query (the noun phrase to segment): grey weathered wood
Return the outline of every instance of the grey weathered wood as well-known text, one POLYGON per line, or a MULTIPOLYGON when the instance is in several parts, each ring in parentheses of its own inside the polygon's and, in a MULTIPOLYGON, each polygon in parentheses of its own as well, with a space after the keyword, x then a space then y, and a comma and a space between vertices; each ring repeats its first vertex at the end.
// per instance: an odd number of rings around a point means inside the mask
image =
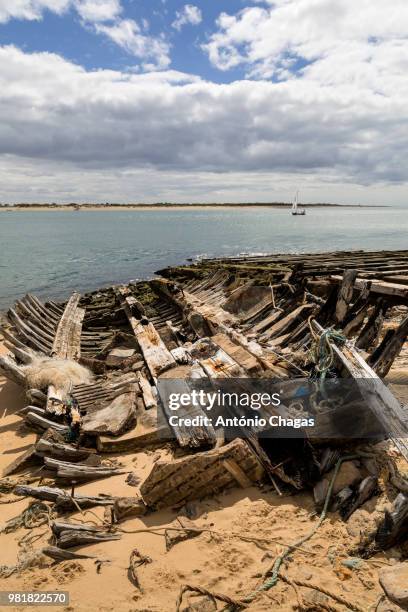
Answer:
MULTIPOLYGON (((401 407, 399 402, 392 393, 384 384, 372 368, 367 363, 354 347, 349 343, 341 347, 331 342, 333 351, 347 375, 353 377, 360 388, 363 396, 378 420, 384 427, 385 431, 389 433, 390 437, 398 448, 404 458, 408 461, 408 422, 406 418, 406 414, 401 407), (372 384, 366 384, 371 381, 372 384)), ((320 334, 324 329, 314 320, 313 325, 320 334)))
POLYGON ((2 473, 2 477, 6 477, 17 472, 22 469, 40 462, 36 454, 35 449, 35 445, 33 445, 4 468, 2 473))
POLYGON ((97 506, 113 505, 116 498, 109 495, 89 496, 76 493, 73 499, 66 491, 60 488, 43 486, 41 487, 34 487, 26 485, 17 485, 14 489, 14 494, 24 497, 33 497, 33 498, 56 503, 57 507, 64 511, 73 510, 77 510, 77 506, 83 508, 87 508, 97 506))
POLYGON ((58 325, 52 347, 52 355, 62 359, 78 359, 80 355, 80 339, 83 319, 85 314, 85 310, 78 308, 80 297, 80 293, 74 293, 69 300, 66 306, 58 325))
MULTIPOLYGON (((361 289, 366 282, 371 281, 370 293, 386 296, 392 296, 401 298, 408 299, 408 286, 401 284, 369 279, 358 277, 355 282, 355 288, 361 289)), ((334 275, 330 277, 332 281, 337 282, 337 283, 341 281, 342 277, 334 275)))
POLYGON ((8 378, 20 385, 25 385, 26 381, 26 377, 21 367, 19 367, 11 357, 7 355, 0 355, 0 371, 8 378))
POLYGON ((375 537, 375 541, 378 547, 384 550, 386 550, 405 540, 408 535, 408 496, 402 493, 400 493, 395 499, 391 511, 385 511, 385 517, 378 527, 375 537))
POLYGON ((133 497, 125 497, 116 499, 113 506, 113 515, 116 522, 129 518, 135 517, 142 516, 146 514, 147 510, 146 504, 140 496, 135 496, 133 497))
POLYGON ((354 283, 356 279, 357 275, 357 271, 348 269, 344 272, 342 282, 339 289, 338 297, 335 312, 335 321, 339 324, 343 322, 347 315, 349 307, 353 297, 354 283))
POLYGON ((58 458, 73 462, 79 461, 83 461, 91 455, 95 453, 95 449, 78 448, 68 444, 53 441, 42 438, 35 444, 35 451, 38 456, 43 457, 47 456, 53 458, 58 458))
POLYGON ((391 368, 394 361, 401 351, 408 336, 408 317, 405 317, 397 329, 391 331, 390 334, 385 336, 384 340, 370 358, 369 362, 375 372, 382 378, 386 376, 391 368))
POLYGON ((184 419, 199 417, 203 418, 205 415, 203 408, 198 405, 189 404, 188 406, 181 405, 176 414, 170 409, 167 400, 171 393, 189 394, 191 390, 188 384, 188 379, 197 376, 197 372, 201 372, 201 377, 205 376, 204 371, 200 368, 195 367, 194 370, 188 366, 182 366, 169 371, 159 378, 158 388, 164 413, 168 420, 177 414, 179 425, 171 425, 171 428, 176 438, 179 445, 183 448, 187 447, 191 448, 208 447, 214 446, 216 442, 216 435, 213 426, 210 424, 195 425, 197 426, 186 425, 184 419))
POLYGON ((127 316, 145 360, 148 368, 153 379, 157 379, 158 375, 162 372, 176 365, 175 360, 166 346, 152 323, 147 321, 144 324, 133 315, 133 298, 127 294, 126 288, 120 288, 119 292, 122 302, 122 306, 127 316))
POLYGON ((35 497, 33 498, 46 501, 55 502, 59 496, 65 496, 66 494, 64 490, 62 489, 44 486, 38 487, 34 487, 26 485, 17 485, 14 489, 14 494, 24 497, 35 497))
POLYGON ((77 546, 99 543, 121 539, 121 534, 117 533, 113 533, 99 531, 95 531, 91 528, 88 530, 81 529, 77 524, 74 528, 66 529, 60 532, 56 538, 56 543, 58 547, 63 549, 70 548, 77 546))
POLYGON ((115 468, 110 468, 106 466, 98 466, 96 467, 89 465, 77 463, 72 463, 48 457, 44 457, 45 466, 50 469, 57 471, 57 477, 64 480, 72 480, 79 481, 94 480, 98 479, 126 473, 126 470, 115 468))
POLYGON ((236 479, 224 465, 224 459, 230 459, 234 460, 252 483, 262 478, 263 470, 258 458, 246 442, 240 439, 236 439, 223 447, 185 457, 172 461, 157 461, 149 475, 140 487, 141 494, 146 504, 156 509, 183 503, 187 501, 201 498, 218 492, 236 484, 236 479))
POLYGON ((55 561, 60 562, 69 560, 92 559, 96 559, 95 556, 76 553, 68 550, 64 550, 56 546, 47 546, 42 548, 41 552, 45 555, 51 558, 55 561))
POLYGON ((69 427, 65 425, 52 421, 37 414, 31 411, 25 416, 25 421, 28 426, 30 426, 36 430, 46 430, 50 427, 60 432, 69 433, 69 427))
POLYGON ((381 330, 388 307, 387 303, 381 299, 377 303, 373 312, 369 318, 366 324, 361 331, 355 343, 356 347, 360 349, 366 349, 376 342, 381 330))
POLYGON ((136 393, 137 389, 136 385, 132 385, 130 392, 122 393, 106 406, 98 410, 89 410, 83 419, 81 429, 83 433, 94 434, 105 434, 116 436, 120 435, 136 425, 136 393))

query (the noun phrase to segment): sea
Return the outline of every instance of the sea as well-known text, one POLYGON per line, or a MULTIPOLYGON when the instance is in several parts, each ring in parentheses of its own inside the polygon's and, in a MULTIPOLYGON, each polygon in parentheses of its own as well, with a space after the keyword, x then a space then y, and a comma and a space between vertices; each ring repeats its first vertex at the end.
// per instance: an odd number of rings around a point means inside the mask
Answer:
POLYGON ((386 207, 328 207, 308 208, 306 216, 292 216, 289 209, 277 209, 261 207, 121 210, 65 211, 0 211, 0 311, 10 307, 14 301, 29 292, 43 298, 64 300, 74 290, 85 292, 109 285, 153 277, 155 272, 168 266, 185 264, 203 257, 234 256, 243 254, 304 253, 356 249, 377 250, 408 249, 408 208, 386 207))

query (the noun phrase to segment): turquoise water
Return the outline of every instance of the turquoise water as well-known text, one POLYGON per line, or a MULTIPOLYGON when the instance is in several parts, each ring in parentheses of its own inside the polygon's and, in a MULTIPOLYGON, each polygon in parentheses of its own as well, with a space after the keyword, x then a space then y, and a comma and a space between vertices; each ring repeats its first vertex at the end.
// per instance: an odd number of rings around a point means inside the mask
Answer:
POLYGON ((408 212, 402 208, 323 208, 308 210, 306 217, 293 217, 288 210, 254 208, 250 209, 153 210, 56 212, 0 212, 0 309, 10 306, 14 300, 30 291, 41 297, 64 298, 73 290, 86 291, 107 285, 151 276, 155 271, 168 265, 185 263, 187 259, 199 256, 226 256, 244 253, 303 252, 348 249, 408 249, 408 212))

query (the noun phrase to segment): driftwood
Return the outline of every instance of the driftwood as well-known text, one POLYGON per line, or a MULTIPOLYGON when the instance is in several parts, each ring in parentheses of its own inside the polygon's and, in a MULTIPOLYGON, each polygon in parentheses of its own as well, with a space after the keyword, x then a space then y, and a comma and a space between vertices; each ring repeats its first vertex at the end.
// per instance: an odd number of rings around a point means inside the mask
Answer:
POLYGON ((348 499, 348 503, 341 504, 341 514, 344 520, 348 520, 349 517, 364 503, 369 499, 370 499, 377 489, 378 483, 377 478, 372 476, 368 476, 360 483, 355 495, 348 499))
POLYGON ((88 508, 96 506, 100 506, 113 505, 116 498, 108 495, 104 496, 102 495, 93 497, 79 494, 76 493, 74 497, 72 497, 62 489, 51 487, 33 487, 26 485, 17 485, 14 489, 14 494, 24 497, 32 497, 40 500, 54 502, 59 509, 63 511, 72 510, 76 510, 78 507, 83 508, 88 508))
POLYGON ((22 469, 39 463, 39 459, 36 453, 35 445, 33 445, 14 460, 6 467, 4 468, 2 473, 2 477, 6 477, 17 472, 22 469))
POLYGON ((96 467, 84 464, 66 462, 45 456, 44 461, 46 467, 53 470, 56 470, 58 478, 71 481, 83 481, 92 480, 109 477, 114 475, 118 475, 126 473, 126 471, 118 468, 111 468, 103 466, 96 467))
POLYGON ((35 444, 35 452, 37 456, 44 457, 48 456, 49 457, 63 459, 72 462, 82 461, 95 453, 95 449, 79 448, 68 444, 50 440, 43 437, 35 444))
POLYGON ((402 322, 397 329, 390 331, 390 333, 386 335, 383 342, 379 346, 377 350, 370 357, 369 362, 375 372, 381 377, 385 377, 388 373, 395 359, 399 354, 408 336, 408 315, 402 322))
POLYGON ((105 528, 97 527, 92 525, 57 522, 53 522, 52 526, 52 530, 55 537, 57 547, 63 549, 71 548, 73 547, 121 539, 121 534, 117 533, 109 533, 105 528))
POLYGON ((178 516, 176 520, 165 530, 165 536, 166 550, 168 551, 178 543, 201 535, 200 531, 195 523, 186 517, 182 516, 178 516), (171 529, 172 525, 175 529, 171 529))
POLYGON ((362 349, 366 349, 375 343, 380 333, 388 306, 384 300, 380 299, 377 304, 373 312, 369 318, 366 324, 361 331, 355 343, 357 348, 362 349))
POLYGON ((38 411, 29 411, 25 417, 26 424, 32 428, 37 431, 42 431, 46 430, 50 428, 54 429, 59 432, 64 433, 69 433, 69 427, 60 423, 51 420, 44 417, 37 413, 38 411))
POLYGON ((96 559, 96 557, 88 555, 76 553, 71 551, 64 550, 55 546, 47 546, 42 549, 41 552, 55 561, 60 562, 70 560, 92 559, 96 559))
POLYGON ((15 362, 10 356, 6 355, 0 355, 0 370, 6 377, 10 379, 14 382, 20 385, 25 385, 26 379, 25 375, 23 371, 15 362))

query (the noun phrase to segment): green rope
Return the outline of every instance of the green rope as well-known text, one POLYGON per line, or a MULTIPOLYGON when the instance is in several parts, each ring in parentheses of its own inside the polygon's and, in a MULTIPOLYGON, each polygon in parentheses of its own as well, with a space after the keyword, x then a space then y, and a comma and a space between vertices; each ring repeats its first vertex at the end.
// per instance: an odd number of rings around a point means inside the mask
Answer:
POLYGON ((306 542, 310 540, 323 523, 326 517, 333 489, 334 484, 341 466, 344 461, 350 461, 358 458, 362 455, 357 454, 345 456, 339 459, 335 467, 334 471, 326 496, 324 505, 319 520, 310 533, 300 539, 286 548, 286 549, 282 554, 278 556, 273 565, 271 577, 267 580, 249 595, 245 597, 242 601, 246 603, 251 603, 260 592, 267 591, 276 585, 279 579, 279 574, 280 568, 285 558, 297 548, 302 546, 306 542))
POLYGON ((327 373, 334 363, 334 354, 331 342, 342 344, 345 344, 347 339, 342 333, 330 327, 322 332, 320 336, 317 336, 313 331, 314 344, 311 349, 311 356, 315 364, 315 368, 322 382, 325 380, 327 373))

